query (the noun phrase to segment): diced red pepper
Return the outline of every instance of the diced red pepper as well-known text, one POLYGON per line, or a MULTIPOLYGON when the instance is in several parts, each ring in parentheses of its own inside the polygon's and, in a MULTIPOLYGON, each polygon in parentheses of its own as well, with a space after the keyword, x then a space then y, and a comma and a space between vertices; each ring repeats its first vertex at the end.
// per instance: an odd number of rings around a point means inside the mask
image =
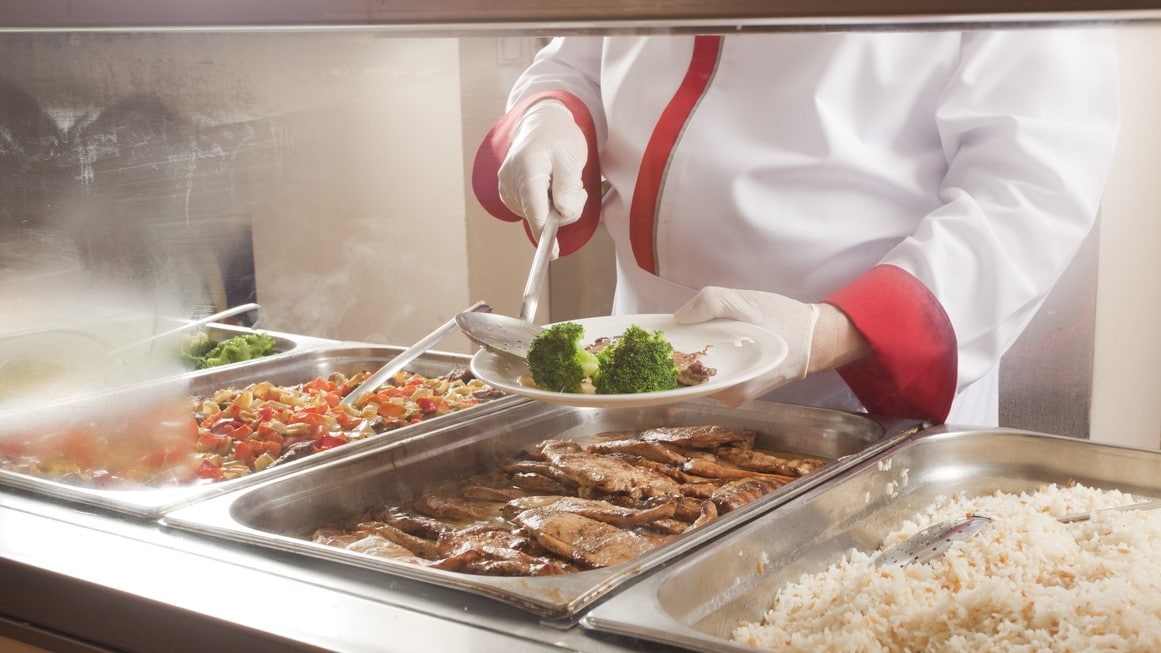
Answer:
POLYGON ((315 448, 319 451, 325 450, 346 444, 348 442, 345 438, 331 434, 328 434, 316 441, 315 448))
POLYGON ((315 392, 334 391, 336 388, 336 384, 332 381, 317 376, 317 378, 303 385, 303 390, 310 392, 315 392))
POLYGON ((416 399, 416 403, 419 407, 421 412, 428 415, 439 412, 444 403, 441 398, 431 397, 421 397, 416 399))
POLYGON ((199 435, 197 442, 198 448, 205 452, 221 453, 227 450, 229 445, 230 439, 229 435, 217 434, 208 432, 204 432, 199 435))
POLYGON ((236 443, 233 452, 235 459, 243 463, 248 467, 253 468, 253 464, 256 454, 251 446, 251 441, 244 441, 236 443))
POLYGON ((387 402, 380 405, 378 411, 378 415, 386 419, 398 418, 403 416, 406 412, 406 409, 402 404, 387 402))
POLYGON ((347 430, 353 429, 362 422, 362 417, 352 416, 341 410, 339 410, 334 412, 334 416, 340 428, 347 430))
POLYGON ((220 467, 214 464, 208 460, 204 460, 195 472, 195 475, 200 478, 216 480, 221 480, 223 477, 220 467))

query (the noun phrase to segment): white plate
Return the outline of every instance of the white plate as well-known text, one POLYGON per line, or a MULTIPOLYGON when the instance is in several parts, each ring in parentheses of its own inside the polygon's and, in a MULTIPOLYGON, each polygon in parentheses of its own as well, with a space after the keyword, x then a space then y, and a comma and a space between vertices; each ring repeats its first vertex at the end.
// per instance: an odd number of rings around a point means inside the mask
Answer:
POLYGON ((554 392, 524 385, 521 380, 529 374, 525 361, 510 356, 495 354, 482 349, 473 356, 470 366, 476 376, 491 385, 507 392, 551 403, 582 407, 634 407, 674 403, 712 394, 760 376, 780 364, 787 354, 788 346, 781 337, 765 329, 747 323, 730 320, 716 320, 695 324, 677 324, 670 314, 646 314, 597 317, 573 320, 585 327, 584 344, 590 344, 598 338, 620 336, 632 323, 648 330, 661 330, 676 350, 687 353, 697 352, 709 345, 703 364, 717 371, 706 383, 659 392, 628 394, 589 394, 554 392))

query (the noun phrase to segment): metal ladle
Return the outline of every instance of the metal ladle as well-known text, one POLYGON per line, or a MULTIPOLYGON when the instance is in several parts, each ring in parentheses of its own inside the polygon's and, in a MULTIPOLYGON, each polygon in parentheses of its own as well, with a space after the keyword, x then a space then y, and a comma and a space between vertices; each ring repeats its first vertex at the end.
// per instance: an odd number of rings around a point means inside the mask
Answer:
POLYGON ((455 321, 466 337, 489 351, 526 359, 529 344, 542 329, 533 322, 559 225, 559 217, 554 213, 547 221, 539 239, 523 293, 519 319, 492 313, 481 313, 465 312, 456 316, 455 321))
MULTIPOLYGON (((950 547, 953 542, 967 540, 993 520, 985 516, 978 515, 970 517, 940 522, 882 551, 874 560, 875 567, 900 567, 912 564, 922 564, 942 556, 950 547)), ((1058 522, 1065 523, 1087 520, 1097 513, 1138 510, 1148 510, 1161 508, 1161 501, 1148 501, 1058 517, 1058 522)))

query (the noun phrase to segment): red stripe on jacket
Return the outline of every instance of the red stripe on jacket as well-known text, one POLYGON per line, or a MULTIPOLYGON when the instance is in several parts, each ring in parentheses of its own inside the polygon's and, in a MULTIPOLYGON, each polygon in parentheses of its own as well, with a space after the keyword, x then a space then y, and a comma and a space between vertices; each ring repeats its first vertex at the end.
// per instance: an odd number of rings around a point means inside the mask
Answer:
POLYGON ((878 265, 826 299, 845 313, 870 346, 873 355, 840 368, 838 372, 867 409, 876 414, 944 422, 950 410, 957 383, 957 346, 954 330, 942 306, 926 286, 906 271, 891 265, 878 265))
MULTIPOLYGON (((569 110, 588 141, 588 157, 582 173, 582 181, 588 195, 580 220, 559 228, 557 239, 561 257, 573 253, 592 237, 599 223, 601 202, 601 179, 594 121, 584 103, 572 94, 560 90, 536 94, 522 100, 492 126, 477 151, 473 165, 472 178, 473 191, 481 205, 492 215, 505 221, 523 221, 523 217, 511 211, 499 198, 498 171, 509 151, 512 133, 526 109, 536 102, 546 99, 561 100, 569 110)), ((524 227, 530 241, 536 242, 526 221, 524 227)))
POLYGON ((657 264, 654 238, 660 190, 672 152, 690 116, 707 89, 715 71, 722 43, 721 36, 696 36, 689 67, 675 94, 663 111, 646 147, 639 170, 630 209, 629 232, 631 247, 638 266, 651 274, 657 274, 657 264))

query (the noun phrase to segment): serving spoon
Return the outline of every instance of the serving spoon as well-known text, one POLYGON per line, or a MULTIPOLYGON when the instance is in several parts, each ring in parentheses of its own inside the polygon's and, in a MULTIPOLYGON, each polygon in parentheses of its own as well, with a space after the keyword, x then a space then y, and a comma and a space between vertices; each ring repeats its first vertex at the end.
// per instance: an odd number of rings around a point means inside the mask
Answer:
POLYGON ((524 290, 519 318, 514 318, 493 313, 465 312, 456 315, 455 321, 467 338, 491 352, 505 354, 523 359, 527 357, 528 348, 531 342, 542 329, 533 323, 539 299, 547 271, 559 223, 557 216, 553 215, 546 223, 538 242, 524 290))
MULTIPOLYGON (((981 530, 992 521, 989 517, 978 515, 970 517, 939 522, 882 551, 874 560, 874 567, 899 567, 915 564, 922 564, 940 557, 946 552, 953 542, 967 540, 981 530)), ((1148 510, 1161 508, 1161 500, 1157 500, 1112 507, 1058 517, 1058 522, 1065 523, 1087 520, 1097 513, 1138 510, 1148 510)))

